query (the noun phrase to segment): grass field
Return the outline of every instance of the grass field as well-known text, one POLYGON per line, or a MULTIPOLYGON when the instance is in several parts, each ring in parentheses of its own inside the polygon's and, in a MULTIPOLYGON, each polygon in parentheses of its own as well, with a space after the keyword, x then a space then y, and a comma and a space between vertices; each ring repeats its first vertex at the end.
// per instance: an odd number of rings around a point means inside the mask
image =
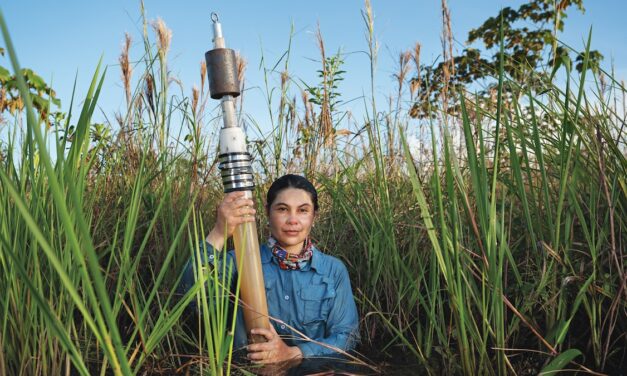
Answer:
MULTIPOLYGON (((305 173, 320 189, 321 213, 313 234, 322 249, 346 262, 360 312, 363 361, 374 364, 409 362, 428 374, 533 374, 568 369, 592 373, 616 373, 627 363, 625 248, 627 241, 627 170, 625 134, 625 86, 603 71, 563 72, 564 82, 545 80, 541 91, 508 78, 501 69, 495 72, 493 97, 454 90, 421 121, 409 117, 411 61, 399 66, 398 95, 381 105, 374 97, 376 51, 371 13, 364 11, 372 71, 370 91, 359 105, 365 109, 363 119, 350 119, 349 110, 333 101, 341 95, 332 83, 341 75, 341 60, 325 56, 321 39, 323 77, 318 92, 301 93, 291 86, 286 54, 279 88, 266 87, 274 128, 250 145, 256 161, 258 213, 262 213, 263 197, 273 179, 287 172, 305 173), (457 105, 457 113, 446 112, 450 98, 457 105)), ((118 74, 97 69, 85 98, 70 98, 74 104, 63 123, 46 128, 25 99, 25 113, 0 126, 11 130, 0 155, 0 375, 120 374, 185 372, 218 374, 247 373, 247 366, 233 362, 228 309, 229 295, 216 273, 205 274, 187 295, 175 294, 184 261, 197 255, 196 243, 212 225, 215 203, 223 197, 212 135, 219 123, 204 90, 195 90, 185 99, 169 94, 167 27, 155 25, 156 43, 146 34, 143 64, 134 68, 138 86, 130 87, 130 69, 124 84, 128 106, 113 125, 91 123, 102 81, 118 74), (187 305, 198 295, 203 318, 190 329, 187 305), (173 131, 172 123, 181 123, 181 132, 173 131)), ((18 63, 3 22, 5 43, 15 71, 18 63)), ((265 217, 259 216, 258 227, 264 231, 265 217)))

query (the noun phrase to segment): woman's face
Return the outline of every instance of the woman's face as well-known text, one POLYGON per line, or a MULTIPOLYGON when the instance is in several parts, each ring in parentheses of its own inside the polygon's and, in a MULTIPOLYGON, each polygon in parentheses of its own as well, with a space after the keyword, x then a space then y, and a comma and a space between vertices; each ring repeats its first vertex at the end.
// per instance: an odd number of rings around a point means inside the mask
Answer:
POLYGON ((310 195, 307 191, 296 188, 287 188, 280 191, 268 209, 268 214, 270 229, 272 235, 284 249, 290 253, 297 254, 301 252, 304 240, 307 238, 313 225, 315 214, 314 206, 310 195))

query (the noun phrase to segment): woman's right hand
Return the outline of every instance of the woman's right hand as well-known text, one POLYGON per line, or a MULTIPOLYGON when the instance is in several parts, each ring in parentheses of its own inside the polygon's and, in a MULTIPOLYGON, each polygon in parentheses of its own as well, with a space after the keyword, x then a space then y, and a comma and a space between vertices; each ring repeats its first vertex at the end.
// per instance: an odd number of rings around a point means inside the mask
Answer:
POLYGON ((226 194, 217 209, 216 223, 206 239, 216 250, 221 250, 227 239, 232 236, 237 226, 243 223, 255 221, 255 217, 254 200, 245 197, 247 192, 240 191, 232 192, 226 194))

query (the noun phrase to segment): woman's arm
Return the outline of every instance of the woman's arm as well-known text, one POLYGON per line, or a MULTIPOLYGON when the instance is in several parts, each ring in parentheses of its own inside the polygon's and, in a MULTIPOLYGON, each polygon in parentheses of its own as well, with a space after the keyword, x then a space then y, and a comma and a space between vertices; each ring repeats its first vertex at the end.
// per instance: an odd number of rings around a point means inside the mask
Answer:
MULTIPOLYGON (((223 273, 222 262, 227 262, 227 265, 233 263, 233 255, 228 255, 224 256, 221 251, 226 243, 226 241, 233 233, 236 226, 242 223, 254 221, 255 210, 253 209, 254 201, 244 198, 244 192, 233 192, 226 194, 216 210, 216 222, 213 228, 203 241, 200 242, 197 255, 195 250, 184 268, 181 283, 178 290, 183 294, 189 290, 196 282, 199 267, 201 269, 209 265, 213 268, 217 265, 219 274, 223 273)), ((229 282, 231 283, 237 273, 234 269, 229 282)), ((195 300, 191 305, 195 306, 195 300)))
POLYGON ((235 192, 227 193, 217 209, 216 222, 213 228, 207 236, 205 240, 212 245, 214 249, 220 251, 224 246, 228 238, 232 236, 236 227, 240 224, 255 221, 255 212, 253 200, 244 198, 246 192, 235 192))

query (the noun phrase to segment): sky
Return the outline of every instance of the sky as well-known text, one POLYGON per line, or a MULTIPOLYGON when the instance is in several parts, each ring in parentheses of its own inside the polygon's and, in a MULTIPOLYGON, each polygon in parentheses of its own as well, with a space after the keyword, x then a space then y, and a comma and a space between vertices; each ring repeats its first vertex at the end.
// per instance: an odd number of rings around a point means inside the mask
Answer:
MULTIPOLYGON (((314 31, 320 26, 328 56, 340 49, 345 55, 345 78, 339 88, 345 102, 355 103, 357 107, 364 107, 354 100, 369 92, 369 59, 363 52, 367 50, 363 16, 364 2, 356 0, 278 1, 170 1, 144 0, 148 20, 161 17, 173 33, 168 63, 171 74, 179 78, 185 95, 190 95, 192 86, 200 84, 199 67, 206 51, 212 48, 210 12, 218 12, 227 46, 241 53, 247 59, 245 110, 261 124, 270 123, 263 90, 264 75, 259 63, 263 54, 267 67, 272 67, 288 48, 290 32, 293 26, 289 72, 295 83, 317 84, 317 71, 321 65, 314 31)), ((94 117, 94 121, 114 120, 113 113, 126 107, 118 63, 125 32, 133 37, 131 61, 142 57, 140 2, 119 0, 99 1, 70 0, 62 1, 7 0, 0 3, 0 8, 6 21, 22 67, 30 67, 52 85, 62 102, 62 110, 67 111, 75 78, 77 76, 77 98, 83 98, 99 59, 108 67, 107 76, 99 102, 100 110, 94 117)), ((431 62, 437 59, 441 50, 441 9, 439 0, 372 0, 375 22, 375 35, 380 45, 375 84, 377 95, 386 96, 395 90, 393 75, 396 70, 398 53, 413 47, 417 41, 422 45, 422 62, 431 62)), ((627 29, 625 25, 627 0, 585 0, 585 15, 572 8, 566 20, 566 30, 559 38, 576 49, 582 49, 589 30, 593 27, 593 48, 599 50, 605 57, 604 67, 609 69, 612 60, 618 79, 627 78, 627 29)), ((485 0, 449 0, 456 51, 464 49, 468 31, 506 6, 517 7, 525 1, 485 0)), ((270 86, 278 86, 279 76, 270 74, 270 86)), ((9 66, 6 56, 0 59, 0 65, 9 66)))

